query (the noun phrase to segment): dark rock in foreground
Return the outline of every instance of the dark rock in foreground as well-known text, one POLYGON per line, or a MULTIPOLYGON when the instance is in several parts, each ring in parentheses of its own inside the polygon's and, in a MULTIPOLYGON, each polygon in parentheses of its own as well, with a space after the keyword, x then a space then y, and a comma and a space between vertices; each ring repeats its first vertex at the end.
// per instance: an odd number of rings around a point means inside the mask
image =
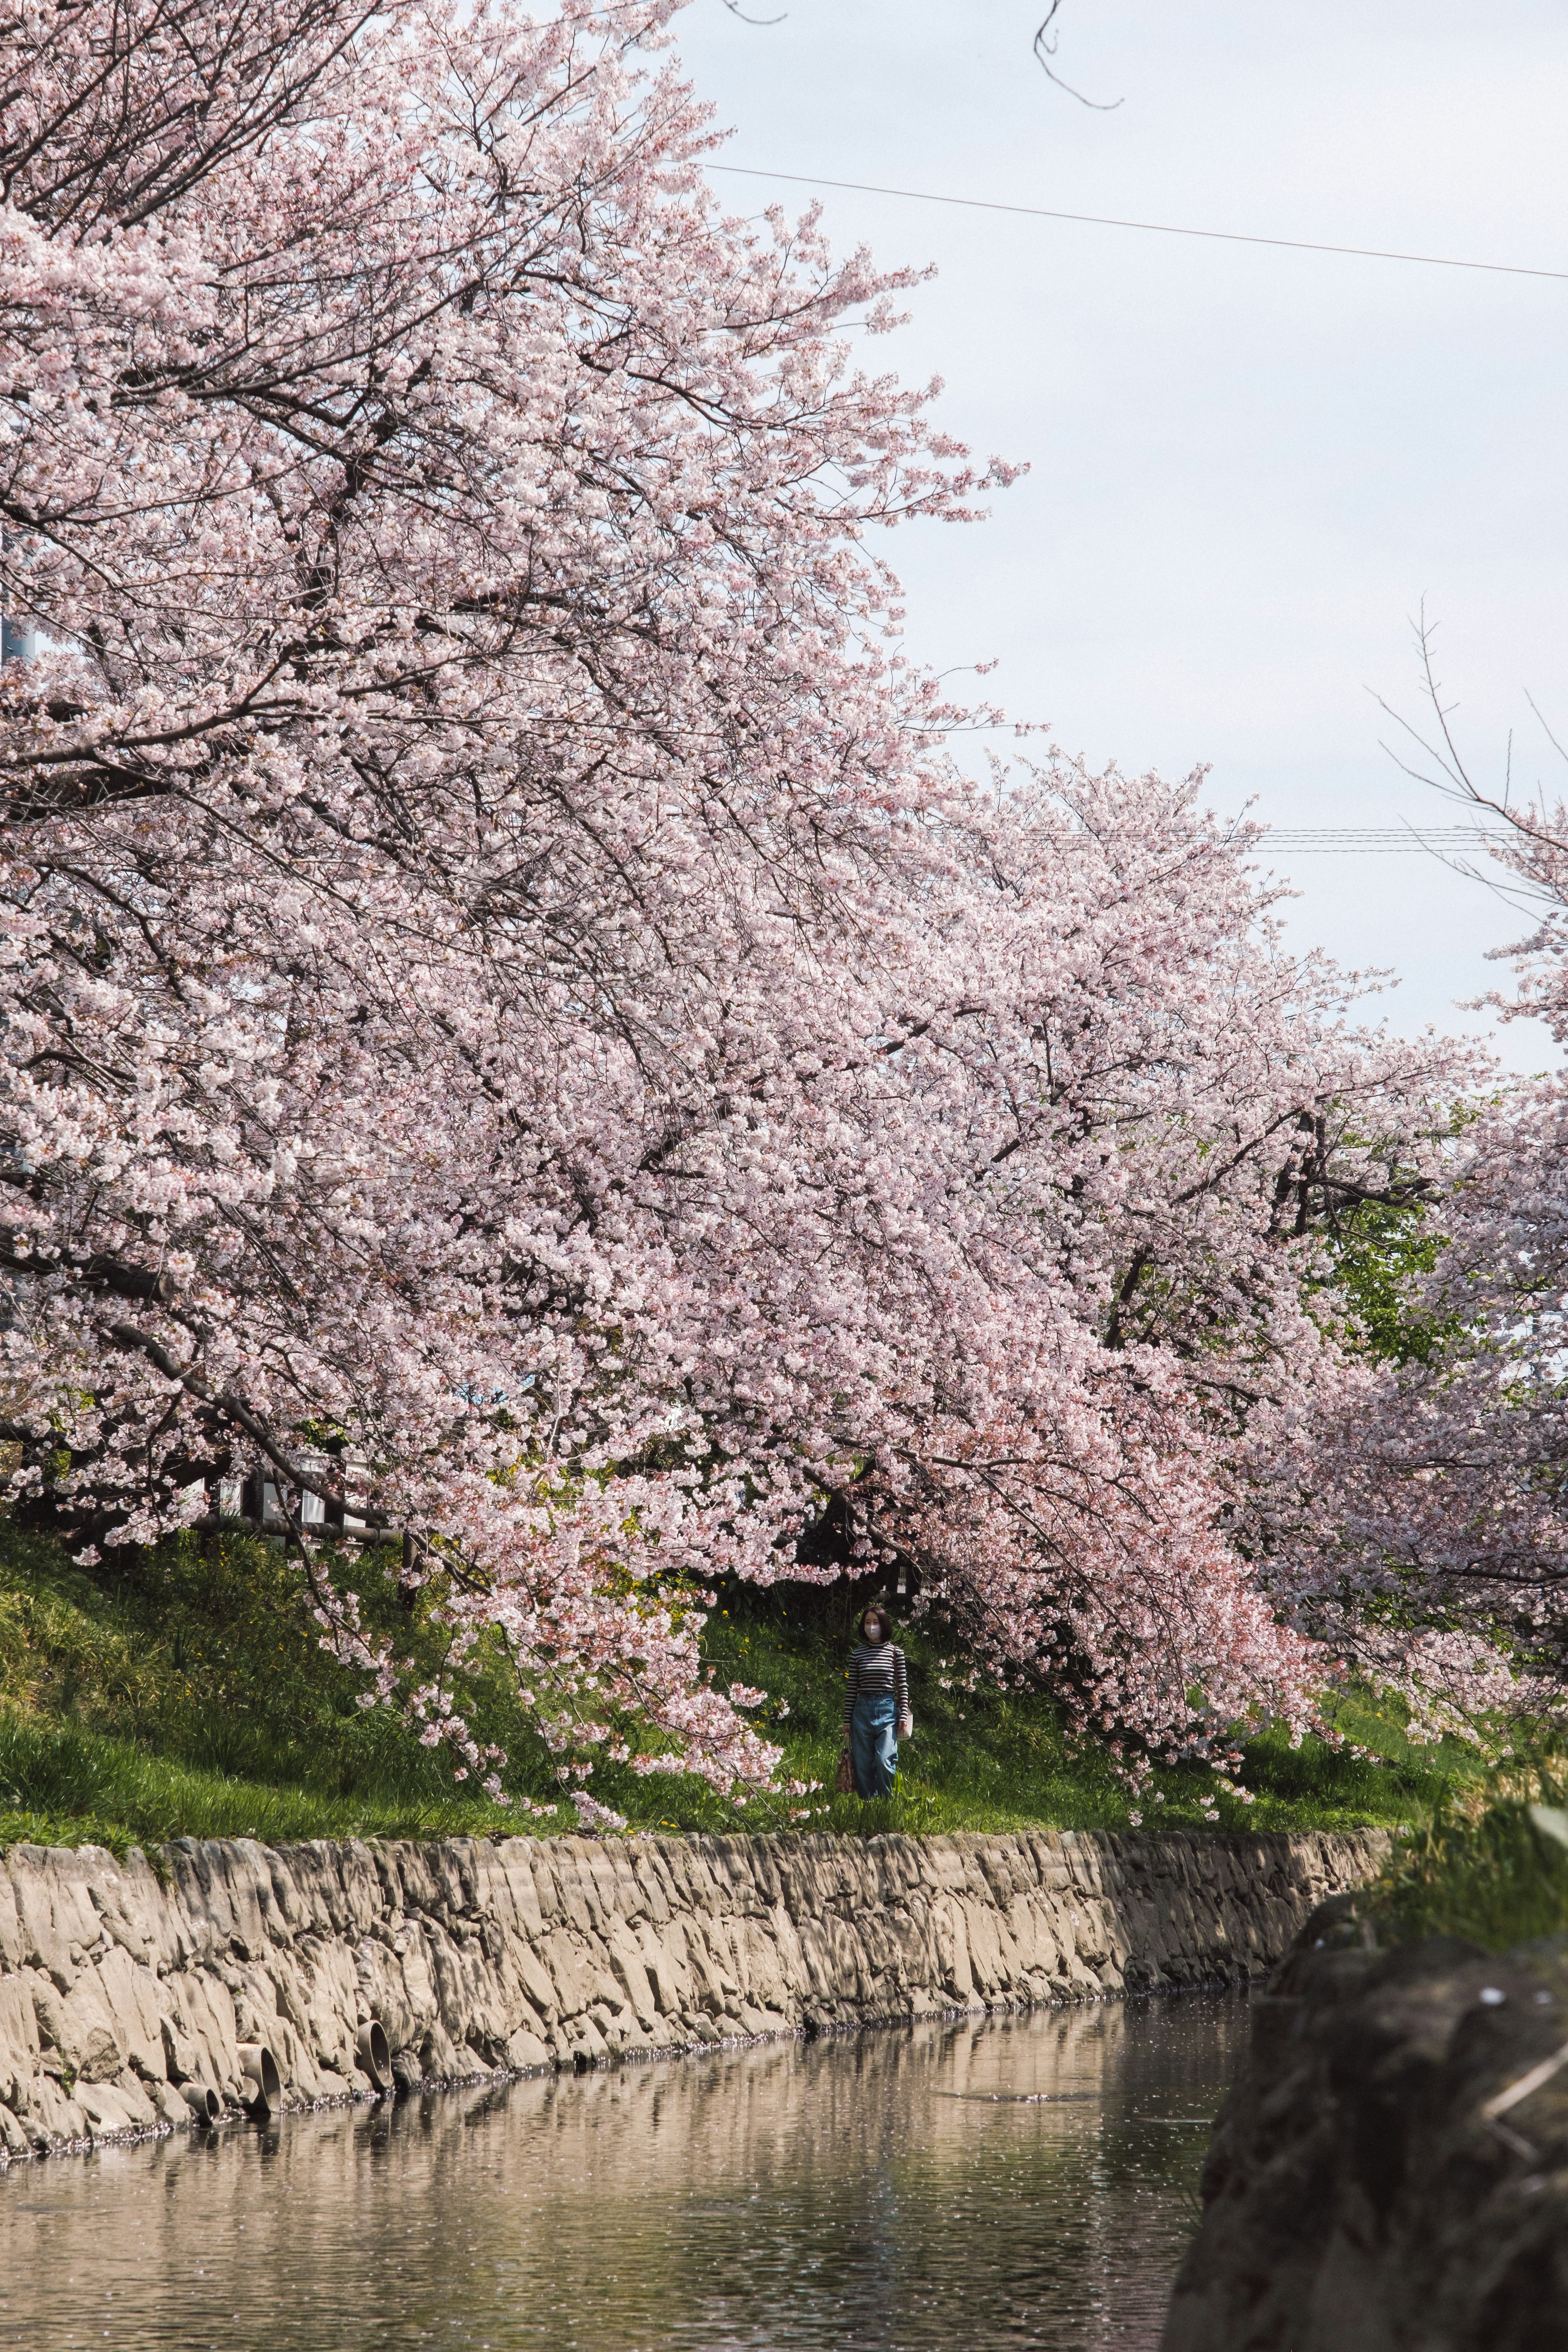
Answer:
POLYGON ((1445 1937, 1379 1951, 1353 1895, 1339 1895, 1316 1912, 1256 2009, 1250 2063, 1218 2118, 1204 2174, 1204 2221, 1176 2282, 1162 2352, 1568 2352, 1568 1937, 1521 1947, 1500 1958, 1445 1937))

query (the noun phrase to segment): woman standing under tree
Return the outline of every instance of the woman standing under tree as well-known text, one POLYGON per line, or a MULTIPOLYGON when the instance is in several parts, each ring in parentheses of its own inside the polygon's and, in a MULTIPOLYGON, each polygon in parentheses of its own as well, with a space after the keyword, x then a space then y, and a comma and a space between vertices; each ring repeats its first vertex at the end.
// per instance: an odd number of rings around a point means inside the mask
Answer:
POLYGON ((890 1795, 898 1765, 898 1738, 908 1738, 912 1730, 905 1657, 901 1648, 893 1642, 891 1617, 879 1602, 868 1607, 861 1621, 862 1641, 852 1654, 847 1675, 845 1739, 851 1757, 855 1790, 862 1799, 890 1795))

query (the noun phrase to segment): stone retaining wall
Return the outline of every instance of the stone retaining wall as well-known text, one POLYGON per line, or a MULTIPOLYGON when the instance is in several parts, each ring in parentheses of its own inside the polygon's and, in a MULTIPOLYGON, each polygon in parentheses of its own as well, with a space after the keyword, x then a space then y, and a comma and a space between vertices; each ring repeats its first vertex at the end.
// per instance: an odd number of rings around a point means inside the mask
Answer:
POLYGON ((278 2060, 286 2105, 369 2093, 355 2051, 368 2020, 385 2028, 397 2085, 656 2054, 738 2038, 840 2028, 931 2013, 1063 2002, 1262 1975, 1319 1901, 1373 1875, 1387 1846, 1384 1835, 1118 1836, 1044 1832, 1018 1836, 569 1839, 264 1847, 251 1842, 175 1842, 158 1859, 15 1845, 0 1858, 0 2160, 191 2120, 185 2090, 205 2085, 232 2105, 247 2100, 239 2045, 263 2042, 278 2060))

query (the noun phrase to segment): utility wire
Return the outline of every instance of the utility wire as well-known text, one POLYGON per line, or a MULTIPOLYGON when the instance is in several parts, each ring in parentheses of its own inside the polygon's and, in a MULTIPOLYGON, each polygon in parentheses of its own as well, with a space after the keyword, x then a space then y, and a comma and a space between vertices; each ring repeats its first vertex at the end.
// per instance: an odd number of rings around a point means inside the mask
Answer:
POLYGON ((1458 852, 1480 849, 1511 839, 1511 834, 1494 828, 1468 827, 1400 828, 1270 828, 1258 845, 1259 849, 1289 849, 1310 852, 1338 853, 1458 852))
POLYGON ((1526 277, 1568 282, 1568 270, 1378 249, 1122 218, 832 179, 814 174, 768 171, 731 164, 708 163, 710 172, 885 196, 1014 215, 1283 249, 1526 277))

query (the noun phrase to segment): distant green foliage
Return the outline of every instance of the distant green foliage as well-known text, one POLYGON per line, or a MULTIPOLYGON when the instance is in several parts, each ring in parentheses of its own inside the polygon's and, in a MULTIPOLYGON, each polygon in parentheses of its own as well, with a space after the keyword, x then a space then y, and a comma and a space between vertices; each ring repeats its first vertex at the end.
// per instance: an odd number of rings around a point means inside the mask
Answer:
POLYGON ((1365 1351, 1375 1360, 1394 1362, 1428 1361, 1451 1326, 1421 1311, 1414 1297, 1415 1279, 1436 1271, 1446 1240, 1433 1230, 1425 1204, 1415 1200, 1394 1206, 1371 1202, 1361 1206, 1335 1249, 1335 1286, 1343 1296, 1357 1322, 1365 1351))
MULTIPOLYGON (((150 1844, 175 1836, 253 1835, 270 1843, 319 1836, 431 1836, 576 1827, 569 1806, 543 1823, 462 1791, 443 1756, 423 1749, 395 1717, 356 1705, 363 1680, 323 1654, 301 1602, 296 1567, 278 1549, 241 1530, 201 1542, 188 1538, 78 1570, 54 1544, 0 1519, 0 1843, 150 1844)), ((738 1814, 701 1781, 601 1767, 592 1791, 637 1826, 693 1830, 828 1828, 847 1833, 1131 1826, 1132 1802, 1103 1751, 1072 1749, 1048 1701, 973 1682, 933 1629, 905 1633, 917 1722, 893 1798, 875 1804, 832 1795, 857 1597, 850 1587, 726 1587, 705 1643, 718 1680, 762 1685, 771 1696, 757 1720, 785 1748, 787 1776, 824 1784, 804 1800, 755 1799, 738 1814)), ((1411 1748, 1394 1717, 1350 1699, 1340 1703, 1343 1729, 1373 1757, 1270 1734, 1250 1746, 1245 1778, 1257 1801, 1245 1808, 1198 1766, 1161 1772, 1141 1805, 1143 1827, 1342 1827, 1422 1821, 1479 1767, 1467 1750, 1411 1748)), ((479 1735, 508 1748, 507 1789, 549 1804, 561 1791, 499 1654, 481 1654, 470 1690, 479 1735)), ((374 1559, 340 1564, 361 1594, 367 1620, 429 1668, 442 1639, 425 1613, 405 1614, 374 1559)))
POLYGON ((1568 1832, 1560 1781, 1531 1775, 1531 1793, 1520 1793, 1518 1769, 1511 1769, 1464 1804, 1440 1808, 1427 1825, 1402 1843, 1387 1873, 1373 1891, 1374 1904, 1389 1928, 1401 1938, 1448 1934, 1492 1951, 1568 1930, 1568 1832))

